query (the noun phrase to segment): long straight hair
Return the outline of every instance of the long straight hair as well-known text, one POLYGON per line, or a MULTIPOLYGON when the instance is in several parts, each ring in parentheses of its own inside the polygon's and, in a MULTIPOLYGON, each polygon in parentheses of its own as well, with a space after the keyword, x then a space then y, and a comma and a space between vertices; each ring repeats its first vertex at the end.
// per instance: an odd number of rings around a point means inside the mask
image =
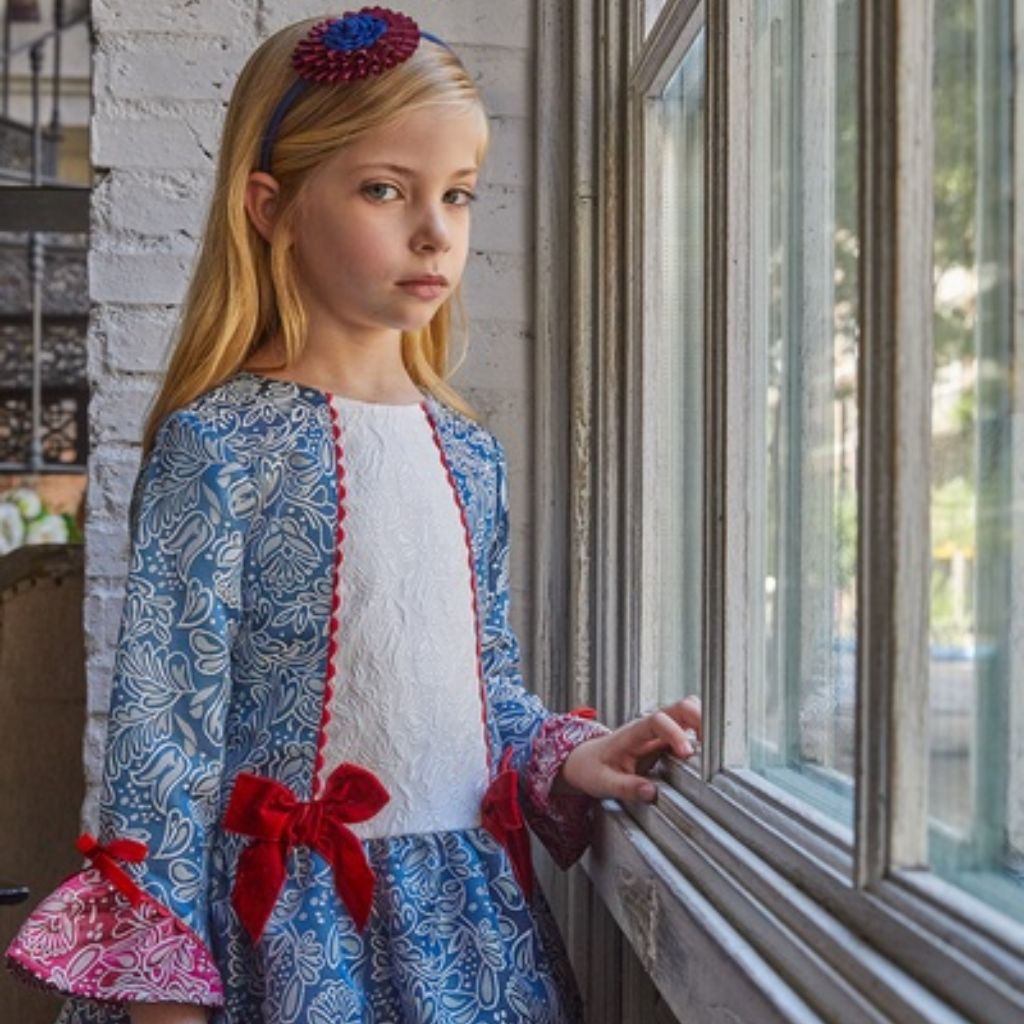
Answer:
MULTIPOLYGON (((478 163, 483 161, 490 140, 480 93, 459 59, 448 49, 424 38, 410 58, 384 73, 334 87, 309 85, 282 120, 274 146, 270 172, 279 184, 277 212, 269 243, 252 225, 244 206, 248 175, 258 167, 263 133, 279 99, 297 78, 289 60, 296 44, 319 19, 314 18, 291 24, 264 41, 248 59, 234 87, 225 118, 215 182, 200 250, 179 315, 165 377, 148 413, 143 434, 143 454, 147 453, 165 416, 236 373, 265 339, 280 334, 285 362, 278 369, 287 368, 303 352, 308 321, 298 293, 292 243, 297 207, 310 172, 340 147, 415 110, 438 105, 478 111, 485 130, 478 163)), ((459 286, 425 327, 401 334, 401 356, 414 383, 475 420, 478 415, 446 380, 460 365, 449 366, 455 304, 463 332, 467 323, 459 286)))

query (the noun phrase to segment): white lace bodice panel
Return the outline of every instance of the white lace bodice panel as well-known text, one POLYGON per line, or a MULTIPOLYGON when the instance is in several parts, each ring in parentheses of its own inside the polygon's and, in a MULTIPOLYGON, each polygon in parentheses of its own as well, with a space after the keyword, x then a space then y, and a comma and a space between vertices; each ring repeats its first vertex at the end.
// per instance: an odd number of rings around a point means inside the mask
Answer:
POLYGON ((394 405, 364 402, 332 394, 331 401, 340 433, 344 517, 341 556, 336 583, 339 602, 330 715, 326 728, 321 783, 338 763, 352 762, 374 771, 390 794, 390 801, 369 821, 350 826, 359 838, 370 838, 475 827, 480 823, 480 803, 488 782, 477 659, 471 568, 460 511, 424 408, 416 404, 394 405))

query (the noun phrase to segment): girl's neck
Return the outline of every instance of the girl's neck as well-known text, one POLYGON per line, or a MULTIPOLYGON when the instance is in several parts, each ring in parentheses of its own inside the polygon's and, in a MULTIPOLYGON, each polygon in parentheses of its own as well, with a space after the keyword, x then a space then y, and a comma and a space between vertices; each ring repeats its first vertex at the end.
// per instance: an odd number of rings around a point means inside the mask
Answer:
POLYGON ((292 365, 283 367, 284 358, 276 346, 265 343, 258 348, 240 368, 273 379, 286 381, 360 401, 383 404, 397 404, 420 401, 422 394, 400 361, 397 373, 375 376, 372 380, 346 366, 344 370, 324 366, 321 361, 304 352, 292 365))

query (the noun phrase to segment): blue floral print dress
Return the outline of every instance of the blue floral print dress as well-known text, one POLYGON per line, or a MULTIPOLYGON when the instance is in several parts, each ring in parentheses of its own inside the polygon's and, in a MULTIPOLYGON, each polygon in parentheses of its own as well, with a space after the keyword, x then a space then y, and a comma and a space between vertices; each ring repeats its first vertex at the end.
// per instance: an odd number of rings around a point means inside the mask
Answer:
POLYGON ((495 435, 426 391, 419 403, 395 406, 368 403, 242 370, 165 418, 138 472, 130 508, 130 562, 114 665, 98 835, 78 838, 86 864, 35 907, 6 952, 7 963, 21 978, 66 995, 60 1024, 128 1024, 130 1002, 186 1002, 208 1007, 213 1024, 569 1023, 583 1019, 580 999, 559 933, 531 871, 528 826, 563 868, 576 861, 589 842, 595 802, 583 795, 550 792, 558 770, 574 746, 606 731, 587 709, 554 714, 523 686, 518 641, 509 623, 507 463, 495 435))

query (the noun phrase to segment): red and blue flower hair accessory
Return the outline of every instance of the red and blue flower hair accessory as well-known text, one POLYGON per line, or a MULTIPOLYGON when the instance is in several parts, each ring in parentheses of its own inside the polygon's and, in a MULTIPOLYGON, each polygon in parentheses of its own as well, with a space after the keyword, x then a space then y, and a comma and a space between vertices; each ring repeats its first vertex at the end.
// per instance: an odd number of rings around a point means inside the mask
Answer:
POLYGON ((295 100, 310 84, 337 85, 380 74, 408 59, 418 47, 421 37, 451 49, 441 39, 420 29, 411 17, 384 7, 374 6, 318 22, 299 42, 292 53, 292 64, 299 77, 278 103, 270 119, 262 141, 259 169, 269 173, 273 145, 281 122, 295 100))

